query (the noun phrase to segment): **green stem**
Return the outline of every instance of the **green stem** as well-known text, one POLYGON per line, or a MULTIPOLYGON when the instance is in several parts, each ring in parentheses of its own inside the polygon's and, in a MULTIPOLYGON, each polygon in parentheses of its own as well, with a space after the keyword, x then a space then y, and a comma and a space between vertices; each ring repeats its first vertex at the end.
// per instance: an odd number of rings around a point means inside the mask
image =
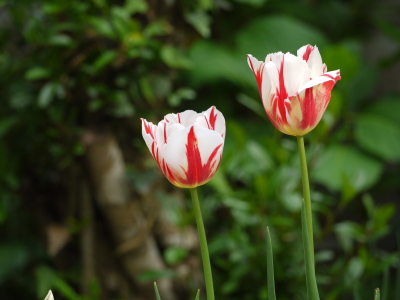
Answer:
POLYGON ((312 260, 314 264, 314 250, 313 231, 312 210, 310 192, 307 165, 305 149, 304 144, 304 136, 297 136, 298 148, 299 152, 301 169, 304 200, 305 209, 305 213, 307 220, 307 229, 309 238, 311 253, 312 251, 312 260))
POLYGON ((302 208, 302 224, 303 242, 305 258, 306 266, 306 274, 307 292, 308 300, 319 300, 319 294, 317 285, 316 280, 315 271, 315 267, 312 255, 312 252, 310 248, 311 243, 310 242, 310 237, 307 229, 308 221, 306 215, 305 203, 303 199, 302 208))
POLYGON ((267 237, 266 235, 267 241, 267 272, 268 292, 268 300, 276 300, 274 277, 274 276, 273 255, 271 237, 270 236, 269 228, 267 227, 266 231, 267 237))
POLYGON ((190 188, 195 216, 198 232, 201 249, 202 258, 204 271, 206 290, 207 296, 207 300, 214 300, 214 291, 212 277, 211 267, 205 231, 202 217, 201 210, 196 188, 190 188))

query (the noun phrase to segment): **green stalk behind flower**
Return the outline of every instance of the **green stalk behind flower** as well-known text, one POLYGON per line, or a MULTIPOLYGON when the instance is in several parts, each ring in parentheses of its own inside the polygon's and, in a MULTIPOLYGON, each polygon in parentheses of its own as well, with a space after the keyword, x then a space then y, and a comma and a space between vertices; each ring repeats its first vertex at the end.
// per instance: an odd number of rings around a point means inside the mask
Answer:
POLYGON ((191 196, 192 196, 193 206, 198 232, 201 250, 204 272, 206 288, 207 300, 214 300, 214 291, 212 277, 211 267, 208 248, 205 230, 202 217, 200 204, 198 199, 197 188, 190 188, 191 196))

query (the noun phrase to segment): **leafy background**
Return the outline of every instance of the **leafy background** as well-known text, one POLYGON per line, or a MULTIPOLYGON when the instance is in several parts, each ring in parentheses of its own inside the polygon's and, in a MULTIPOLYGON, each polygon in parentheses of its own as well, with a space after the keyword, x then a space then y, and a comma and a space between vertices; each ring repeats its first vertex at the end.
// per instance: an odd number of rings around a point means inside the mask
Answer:
MULTIPOLYGON (((305 282, 300 225, 301 185, 295 138, 280 133, 270 124, 262 108, 254 78, 244 56, 249 53, 261 60, 270 52, 293 52, 305 44, 317 45, 329 70, 341 69, 342 80, 335 86, 329 107, 318 127, 306 136, 315 221, 317 276, 322 299, 372 299, 374 287, 382 287, 382 299, 400 299, 399 243, 400 151, 400 5, 394 1, 354 0, 344 1, 322 0, 307 1, 281 0, 119 0, 66 1, 48 0, 11 0, 0 2, 0 94, 0 289, 3 299, 43 299, 47 289, 52 288, 57 299, 141 299, 133 290, 120 287, 111 293, 99 274, 82 290, 81 235, 87 225, 66 195, 71 188, 71 173, 83 169, 87 151, 83 138, 87 129, 112 132, 124 153, 127 177, 134 192, 151 189, 172 221, 181 228, 194 225, 189 200, 177 205, 177 199, 190 198, 187 192, 174 189, 163 181, 141 137, 140 117, 156 122, 167 113, 191 109, 202 112, 214 104, 226 117, 227 134, 223 160, 215 178, 200 190, 214 273, 217 299, 267 299, 265 245, 265 227, 270 226, 274 250, 278 299, 306 299, 305 282), (53 256, 49 253, 47 228, 50 223, 63 224, 69 238, 53 256)), ((189 255, 184 248, 159 248, 170 270, 189 255)), ((151 281, 160 276, 175 277, 174 272, 165 272, 154 277, 149 273, 141 279, 151 281)), ((104 218, 95 207, 94 222, 104 224, 104 218)), ((108 240, 109 232, 101 226, 97 234, 108 240)), ((198 286, 188 283, 190 298, 198 286)))

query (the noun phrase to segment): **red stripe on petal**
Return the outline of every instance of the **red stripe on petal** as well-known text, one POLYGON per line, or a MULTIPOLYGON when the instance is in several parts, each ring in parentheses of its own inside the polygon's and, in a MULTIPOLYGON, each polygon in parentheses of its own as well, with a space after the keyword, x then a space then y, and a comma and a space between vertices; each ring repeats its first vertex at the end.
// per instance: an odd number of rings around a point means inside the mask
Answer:
POLYGON ((208 129, 211 129, 211 127, 206 115, 204 115, 204 118, 207 124, 208 129))
POLYGON ((215 130, 215 124, 217 117, 217 115, 215 113, 215 107, 213 106, 210 113, 210 121, 211 129, 214 130, 215 130))
POLYGON ((315 48, 310 45, 307 45, 305 52, 303 55, 303 59, 306 61, 308 61, 309 57, 311 53, 314 49, 315 48))
POLYGON ((151 127, 150 123, 149 123, 145 120, 141 118, 142 121, 144 126, 145 130, 146 133, 151 135, 151 136, 154 140, 154 135, 152 131, 152 127, 151 127))
POLYGON ((164 141, 165 145, 167 142, 167 138, 166 127, 166 123, 164 123, 164 141))
MULTIPOLYGON (((284 55, 283 55, 280 67, 278 70, 279 84, 279 86, 276 91, 276 96, 274 106, 274 110, 273 110, 275 114, 277 113, 276 108, 279 110, 280 117, 276 116, 276 121, 277 121, 281 124, 285 125, 289 122, 287 122, 286 111, 287 106, 286 108, 284 101, 288 98, 288 94, 285 86, 284 71, 284 55)), ((288 111, 290 114, 290 107, 289 105, 288 111)))
POLYGON ((313 87, 305 90, 305 95, 303 99, 300 103, 301 103, 301 107, 303 118, 300 125, 302 129, 308 128, 309 127, 313 127, 315 123, 319 121, 318 119, 317 121, 318 113, 319 104, 316 102, 324 99, 315 99, 313 91, 313 87))
POLYGON ((192 126, 189 132, 188 137, 188 141, 186 147, 186 153, 187 157, 188 167, 186 171, 186 177, 187 183, 191 185, 195 185, 199 180, 199 176, 202 170, 202 166, 200 152, 198 146, 198 142, 194 131, 194 127, 192 126))
POLYGON ((248 55, 248 60, 251 68, 255 76, 257 83, 259 91, 261 97, 262 99, 262 80, 264 69, 264 62, 262 62, 257 70, 254 69, 254 65, 253 65, 252 61, 248 55))

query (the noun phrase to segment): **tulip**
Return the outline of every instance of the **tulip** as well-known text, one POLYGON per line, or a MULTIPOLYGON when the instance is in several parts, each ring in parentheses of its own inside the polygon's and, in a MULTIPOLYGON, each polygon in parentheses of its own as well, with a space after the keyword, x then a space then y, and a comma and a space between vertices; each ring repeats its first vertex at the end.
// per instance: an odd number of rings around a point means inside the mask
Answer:
POLYGON ((51 290, 50 290, 44 300, 54 300, 53 294, 52 294, 51 290))
POLYGON ((194 188, 208 182, 214 175, 219 165, 222 155, 225 136, 225 120, 222 114, 213 106, 204 112, 199 113, 189 110, 176 114, 168 114, 157 125, 142 119, 142 134, 147 146, 156 162, 167 179, 173 184, 179 187, 188 188, 194 188))
POLYGON ((207 300, 215 300, 214 292, 209 254, 204 225, 196 187, 207 183, 213 176, 217 170, 222 157, 225 135, 225 120, 222 114, 213 106, 206 111, 199 113, 189 110, 176 114, 168 114, 157 125, 142 119, 142 134, 147 146, 162 172, 171 183, 179 187, 185 188, 189 188, 192 197, 194 213, 196 221, 201 249, 207 296, 207 300))
POLYGON ((280 52, 268 54, 264 62, 259 61, 251 55, 248 55, 248 63, 255 76, 264 108, 270 120, 277 129, 286 134, 296 136, 302 136, 314 129, 321 119, 329 103, 331 95, 331 91, 336 82, 340 79, 340 70, 328 72, 325 64, 323 64, 318 48, 307 45, 300 48, 297 52, 297 56, 288 53, 284 54, 280 52))

